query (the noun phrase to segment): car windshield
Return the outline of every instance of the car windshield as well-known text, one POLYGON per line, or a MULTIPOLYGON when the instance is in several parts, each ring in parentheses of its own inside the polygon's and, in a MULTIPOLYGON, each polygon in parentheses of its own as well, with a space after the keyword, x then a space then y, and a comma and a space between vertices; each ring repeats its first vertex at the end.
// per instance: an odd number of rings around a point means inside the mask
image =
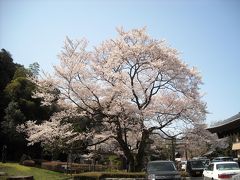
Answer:
POLYGON ((216 167, 217 170, 234 170, 239 169, 239 167, 237 163, 227 163, 223 164, 217 164, 216 167))
POLYGON ((194 168, 203 168, 204 167, 202 161, 191 161, 191 166, 194 168))
POLYGON ((149 163, 148 166, 148 171, 176 171, 176 169, 173 163, 171 162, 152 162, 154 163, 149 163))

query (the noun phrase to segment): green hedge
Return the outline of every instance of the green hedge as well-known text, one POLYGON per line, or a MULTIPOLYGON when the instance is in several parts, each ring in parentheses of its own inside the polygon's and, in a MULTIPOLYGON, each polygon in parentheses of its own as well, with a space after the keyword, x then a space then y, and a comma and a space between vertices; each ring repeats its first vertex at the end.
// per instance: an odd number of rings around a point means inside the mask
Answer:
POLYGON ((134 173, 122 172, 90 172, 86 173, 83 173, 74 175, 74 180, 99 180, 103 178, 145 178, 146 176, 147 175, 143 172, 134 173))
POLYGON ((41 168, 53 171, 60 172, 64 172, 64 170, 62 166, 63 165, 67 164, 66 163, 57 161, 50 161, 48 162, 42 162, 41 167, 41 168))
POLYGON ((21 163, 23 164, 21 165, 28 166, 34 167, 35 166, 35 162, 32 160, 25 160, 21 163))

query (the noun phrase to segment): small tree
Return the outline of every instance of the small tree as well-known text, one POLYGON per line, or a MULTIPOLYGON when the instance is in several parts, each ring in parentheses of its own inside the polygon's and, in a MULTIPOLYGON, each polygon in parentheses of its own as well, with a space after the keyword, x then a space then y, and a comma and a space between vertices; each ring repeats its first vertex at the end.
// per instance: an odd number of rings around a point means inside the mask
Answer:
MULTIPOLYGON (((58 103, 64 109, 74 109, 90 119, 89 128, 84 134, 85 139, 92 137, 94 141, 88 143, 88 145, 104 142, 110 142, 114 141, 118 143, 119 148, 128 160, 130 164, 130 171, 138 171, 142 169, 144 165, 143 157, 146 155, 146 145, 149 140, 150 135, 155 132, 160 132, 171 136, 182 131, 182 125, 202 121, 205 116, 205 104, 201 101, 201 97, 199 93, 199 86, 201 83, 201 77, 194 67, 191 69, 181 61, 177 50, 169 47, 165 41, 153 39, 146 34, 145 28, 141 29, 134 29, 127 32, 122 29, 117 29, 119 36, 115 39, 111 39, 106 41, 91 51, 87 51, 87 40, 73 41, 68 38, 66 39, 64 48, 59 56, 60 64, 54 67, 55 71, 55 75, 46 75, 46 78, 33 80, 38 86, 38 90, 34 97, 39 97, 44 99, 43 105, 49 105, 55 98, 49 91, 57 88, 60 91, 58 103)), ((30 142, 33 143, 36 141, 31 141, 31 135, 36 134, 34 132, 28 133, 30 142)), ((27 132, 32 130, 28 125, 27 132)), ((80 139, 82 140, 83 134, 80 139)))
POLYGON ((185 130, 183 137, 183 141, 185 144, 185 150, 187 153, 189 157, 188 158, 198 157, 201 156, 206 153, 212 149, 212 145, 216 143, 217 137, 213 134, 210 133, 207 129, 207 125, 203 123, 199 123, 201 124, 196 124, 192 127, 185 130))
POLYGON ((28 69, 30 72, 32 76, 37 77, 39 74, 40 69, 39 71, 40 67, 40 66, 37 62, 33 62, 35 63, 30 64, 28 69))
POLYGON ((6 115, 4 116, 4 120, 1 124, 1 125, 3 132, 3 133, 7 134, 11 142, 12 141, 18 138, 19 134, 17 133, 16 132, 16 126, 19 124, 24 122, 25 121, 25 117, 24 115, 19 108, 18 103, 13 101, 12 102, 11 101, 5 111, 6 115))

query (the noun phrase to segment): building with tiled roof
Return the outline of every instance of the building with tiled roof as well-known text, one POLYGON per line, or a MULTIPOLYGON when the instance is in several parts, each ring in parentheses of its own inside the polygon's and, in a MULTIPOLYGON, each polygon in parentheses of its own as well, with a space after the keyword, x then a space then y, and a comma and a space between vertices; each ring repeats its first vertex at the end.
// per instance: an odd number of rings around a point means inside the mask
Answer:
POLYGON ((237 152, 236 153, 237 157, 240 158, 240 111, 239 113, 223 121, 220 121, 207 129, 212 133, 216 133, 217 134, 219 138, 227 137, 228 136, 232 136, 233 138, 233 143, 232 150, 237 152))

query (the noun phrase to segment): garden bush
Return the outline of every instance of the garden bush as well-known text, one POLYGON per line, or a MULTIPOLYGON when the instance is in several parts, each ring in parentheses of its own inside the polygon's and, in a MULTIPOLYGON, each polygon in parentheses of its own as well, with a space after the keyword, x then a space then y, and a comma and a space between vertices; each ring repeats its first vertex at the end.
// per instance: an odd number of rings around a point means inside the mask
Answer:
POLYGON ((23 165, 23 162, 26 160, 31 160, 31 157, 29 155, 23 154, 20 159, 20 160, 19 164, 23 165))
POLYGON ((74 177, 74 180, 97 180, 107 178, 145 178, 146 176, 144 172, 133 173, 123 172, 91 172, 87 173, 84 173, 72 176, 74 177))
POLYGON ((35 166, 40 167, 41 167, 42 163, 45 162, 49 162, 47 160, 39 159, 33 159, 35 163, 35 166))
POLYGON ((41 164, 41 168, 53 171, 62 172, 64 172, 63 164, 64 166, 66 163, 58 161, 49 161, 47 162, 42 162, 41 164))
POLYGON ((78 164, 76 163, 68 164, 68 169, 66 168, 67 164, 66 162, 54 161, 50 161, 46 162, 42 162, 41 164, 41 168, 45 169, 59 172, 72 173, 77 173, 93 171, 102 171, 111 170, 115 170, 119 167, 117 166, 111 165, 113 166, 106 165, 102 165, 84 164, 78 164))
POLYGON ((21 165, 28 166, 34 167, 35 166, 35 162, 32 160, 25 160, 21 163, 23 164, 21 165))

